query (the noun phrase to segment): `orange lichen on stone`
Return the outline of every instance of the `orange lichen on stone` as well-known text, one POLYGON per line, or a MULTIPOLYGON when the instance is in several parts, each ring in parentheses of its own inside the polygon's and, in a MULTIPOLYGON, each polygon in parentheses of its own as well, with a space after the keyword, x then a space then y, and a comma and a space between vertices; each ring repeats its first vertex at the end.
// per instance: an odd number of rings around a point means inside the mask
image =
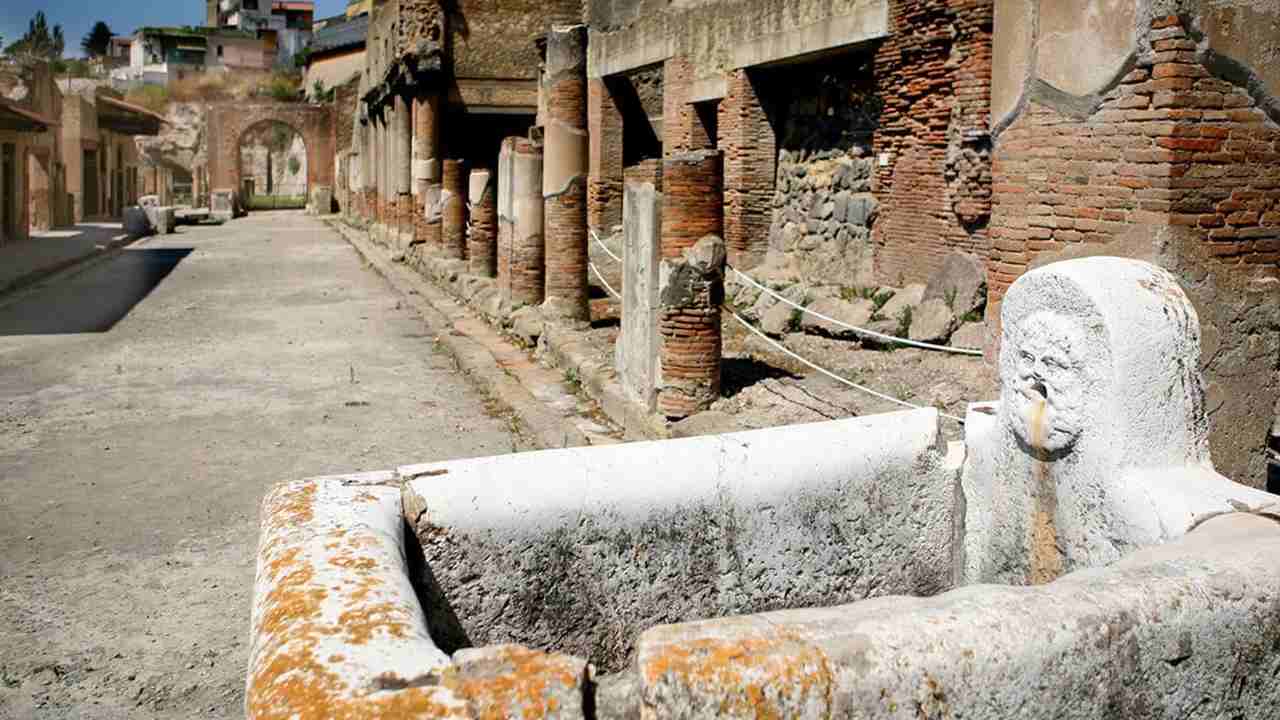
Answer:
POLYGON ((299 487, 294 485, 283 485, 272 492, 264 508, 264 516, 268 519, 264 524, 267 529, 278 529, 291 526, 295 527, 310 522, 314 517, 314 502, 317 490, 316 481, 308 481, 299 487))
POLYGON ((582 681, 571 659, 512 645, 485 649, 493 655, 478 663, 449 667, 442 676, 440 685, 467 699, 476 720, 500 720, 519 717, 525 720, 537 720, 561 709, 554 695, 555 690, 575 692, 582 681))
POLYGON ((825 652, 783 629, 777 629, 752 636, 730 640, 708 638, 673 641, 654 655, 642 659, 641 672, 647 686, 665 683, 712 691, 720 700, 718 713, 729 716, 768 719, 790 717, 798 707, 815 707, 820 715, 829 710, 834 679, 825 652))
POLYGON ((412 627, 409 621, 413 615, 413 609, 402 605, 385 602, 343 612, 339 617, 338 624, 347 641, 354 645, 365 645, 377 631, 381 631, 394 638, 403 639, 410 637, 412 627))

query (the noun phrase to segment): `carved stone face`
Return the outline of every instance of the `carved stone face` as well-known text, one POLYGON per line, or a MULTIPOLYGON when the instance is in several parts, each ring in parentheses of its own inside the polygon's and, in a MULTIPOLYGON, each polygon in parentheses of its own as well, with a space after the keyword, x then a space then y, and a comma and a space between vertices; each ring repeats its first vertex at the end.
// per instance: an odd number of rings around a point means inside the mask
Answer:
POLYGON ((1086 334, 1078 321, 1050 311, 1040 311, 1028 317, 1015 334, 1015 347, 1006 346, 1001 353, 1012 353, 1002 361, 1002 401, 1006 406, 1005 421, 1011 431, 1028 446, 1052 453, 1071 449, 1089 422, 1092 413, 1085 403, 1093 383, 1087 360, 1086 334))

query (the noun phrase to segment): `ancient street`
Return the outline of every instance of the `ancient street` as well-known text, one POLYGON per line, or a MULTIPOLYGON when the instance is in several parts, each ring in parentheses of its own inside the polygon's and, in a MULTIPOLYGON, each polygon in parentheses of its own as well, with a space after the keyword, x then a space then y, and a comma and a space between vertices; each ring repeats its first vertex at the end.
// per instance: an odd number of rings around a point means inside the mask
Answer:
POLYGON ((504 419, 486 412, 486 401, 458 374, 448 356, 432 347, 442 328, 426 325, 338 234, 299 212, 274 212, 220 226, 183 227, 178 234, 147 239, 51 282, 0 301, 0 718, 241 717, 259 504, 273 482, 322 474, 392 467, 407 462, 512 452, 519 442, 504 419))

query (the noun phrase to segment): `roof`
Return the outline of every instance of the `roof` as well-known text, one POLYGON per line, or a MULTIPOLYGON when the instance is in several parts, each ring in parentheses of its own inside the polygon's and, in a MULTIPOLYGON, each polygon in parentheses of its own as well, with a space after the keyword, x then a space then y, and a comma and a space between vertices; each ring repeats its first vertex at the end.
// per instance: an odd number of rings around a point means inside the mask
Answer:
POLYGON ((56 126, 58 123, 35 112, 17 105, 7 100, 0 99, 0 129, 26 131, 43 132, 51 126, 56 126))
POLYGON ((312 53, 323 53, 353 47, 365 45, 368 29, 369 15, 362 15, 355 18, 327 25, 314 33, 309 48, 312 53))
POLYGON ((146 108, 123 101, 100 93, 97 97, 98 127, 127 135, 158 135, 162 125, 167 122, 163 117, 146 108))

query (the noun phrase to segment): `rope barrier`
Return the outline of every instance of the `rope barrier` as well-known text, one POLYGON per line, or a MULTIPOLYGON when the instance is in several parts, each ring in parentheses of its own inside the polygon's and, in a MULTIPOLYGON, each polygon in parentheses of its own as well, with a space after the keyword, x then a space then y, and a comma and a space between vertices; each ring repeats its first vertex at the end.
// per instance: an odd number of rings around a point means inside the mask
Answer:
MULTIPOLYGON (((765 334, 735 312, 726 306, 722 306, 723 310, 728 313, 738 322, 750 331, 767 342, 776 349, 816 371, 836 381, 880 399, 902 407, 921 410, 923 406, 916 405, 879 392, 851 381, 806 359, 765 334)), ((940 412, 938 416, 964 425, 964 419, 940 412)))
POLYGON ((621 258, 613 253, 610 249, 600 238, 597 232, 593 229, 589 231, 593 239, 606 254, 616 262, 621 263, 623 262, 621 258))
MULTIPOLYGON (((779 351, 810 368, 838 382, 887 402, 910 409, 922 409, 923 407, 890 396, 849 380, 801 356, 770 337, 728 307, 722 305, 722 309, 748 330, 779 351)), ((981 355, 982 351, 965 348, 955 348, 897 338, 847 324, 799 305, 757 282, 735 268, 729 267, 731 271, 754 286, 796 309, 810 314, 841 327, 888 341, 907 345, 968 355, 981 355)), ((610 294, 619 299, 620 295, 612 288, 594 263, 589 263, 589 267, 610 294)), ((623 262, 600 239, 596 231, 590 230, 591 236, 604 252, 616 262, 623 262)), ((964 419, 939 411, 939 416, 963 425, 964 419)))
POLYGON ((950 347, 900 338, 845 323, 813 310, 800 305, 761 284, 735 268, 728 267, 733 273, 751 285, 769 294, 778 300, 796 309, 843 328, 888 342, 926 349, 975 356, 982 356, 982 351, 977 349, 950 347))
POLYGON ((593 263, 589 263, 589 268, 596 276, 610 294, 619 300, 622 299, 619 293, 616 292, 593 263))

